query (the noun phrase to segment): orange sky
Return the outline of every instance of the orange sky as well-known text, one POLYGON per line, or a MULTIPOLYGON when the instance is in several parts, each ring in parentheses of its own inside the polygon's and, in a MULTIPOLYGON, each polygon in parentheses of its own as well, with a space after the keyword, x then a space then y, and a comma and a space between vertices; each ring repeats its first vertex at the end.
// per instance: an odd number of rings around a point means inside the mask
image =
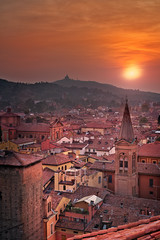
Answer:
POLYGON ((90 80, 113 84, 120 87, 138 89, 150 91, 160 92, 160 0, 57 0, 0 0, 0 59, 0 77, 12 81, 36 82, 37 81, 54 81, 63 78, 67 73, 71 78, 83 80, 90 80), (142 70, 142 74, 138 79, 127 80, 124 76, 123 72, 129 65, 136 65, 142 70))

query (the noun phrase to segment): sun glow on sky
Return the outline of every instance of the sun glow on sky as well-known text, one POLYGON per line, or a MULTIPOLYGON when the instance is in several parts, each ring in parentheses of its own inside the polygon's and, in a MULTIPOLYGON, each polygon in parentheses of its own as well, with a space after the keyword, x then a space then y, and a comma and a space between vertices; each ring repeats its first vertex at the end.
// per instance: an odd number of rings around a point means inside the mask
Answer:
POLYGON ((124 74, 123 74, 125 78, 129 80, 133 80, 138 78, 142 75, 142 71, 139 67, 134 65, 135 66, 131 66, 127 68, 124 70, 124 74))
POLYGON ((1 55, 0 62, 0 77, 12 81, 32 82, 41 81, 55 81, 63 78, 67 73, 71 78, 80 80, 95 81, 112 84, 119 87, 139 89, 143 90, 160 92, 160 7, 160 0, 114 0, 110 1, 102 0, 83 0, 79 1, 69 0, 29 0, 25 1, 19 0, 0 0, 0 34, 1 38, 0 51, 1 55), (143 73, 140 67, 143 66, 143 73))

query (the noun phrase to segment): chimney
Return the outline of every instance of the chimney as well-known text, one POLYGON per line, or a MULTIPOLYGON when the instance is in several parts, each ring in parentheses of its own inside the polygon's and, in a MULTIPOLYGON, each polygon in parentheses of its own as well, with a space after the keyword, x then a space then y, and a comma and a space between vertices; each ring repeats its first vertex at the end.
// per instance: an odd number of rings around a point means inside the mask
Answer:
POLYGON ((102 230, 103 226, 103 215, 100 215, 100 230, 102 230))

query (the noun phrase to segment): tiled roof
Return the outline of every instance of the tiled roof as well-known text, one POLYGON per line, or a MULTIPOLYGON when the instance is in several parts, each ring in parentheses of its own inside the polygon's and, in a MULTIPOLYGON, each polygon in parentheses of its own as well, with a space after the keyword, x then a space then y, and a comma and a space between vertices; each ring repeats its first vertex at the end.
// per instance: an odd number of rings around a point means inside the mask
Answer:
POLYGON ((91 165, 90 169, 92 169, 102 171, 115 171, 115 162, 114 161, 110 162, 104 161, 96 161, 91 165))
POLYGON ((74 193, 70 193, 64 192, 63 191, 62 196, 64 196, 72 200, 73 201, 75 199, 80 199, 86 196, 93 195, 95 195, 103 199, 104 199, 106 195, 111 194, 108 191, 103 188, 98 188, 86 186, 82 186, 82 184, 74 193))
POLYGON ((49 124, 43 123, 25 123, 21 124, 21 125, 17 127, 17 131, 26 132, 45 132, 49 133, 50 131, 49 124))
POLYGON ((63 123, 58 119, 56 119, 52 122, 51 123, 52 127, 57 126, 58 125, 63 126, 63 123))
POLYGON ((28 144, 32 144, 35 143, 35 140, 31 138, 17 138, 19 139, 14 139, 10 141, 18 145, 28 144))
POLYGON ((80 230, 78 231, 82 230, 80 231, 84 230, 84 223, 80 222, 76 222, 68 221, 68 219, 62 218, 61 220, 61 217, 57 223, 56 222, 56 227, 58 227, 66 229, 66 228, 68 229, 77 230, 75 231, 80 230))
POLYGON ((82 126, 82 128, 90 128, 103 129, 112 127, 112 123, 108 122, 107 123, 103 123, 103 124, 99 122, 89 122, 91 123, 87 123, 87 124, 82 126))
POLYGON ((160 176, 160 168, 157 164, 149 163, 144 163, 138 162, 138 173, 141 174, 156 175, 160 176))
POLYGON ((111 240, 121 239, 125 240, 134 239, 144 240, 151 239, 160 239, 160 215, 158 216, 152 217, 148 219, 139 220, 139 221, 132 223, 124 225, 119 226, 114 228, 110 228, 106 230, 101 230, 97 232, 94 232, 86 234, 75 236, 71 238, 68 238, 68 240, 78 240, 82 239, 89 240, 106 240, 113 239, 111 240))
POLYGON ((4 156, 5 157, 0 157, 0 167, 1 165, 6 166, 14 166, 21 167, 30 165, 42 160, 42 157, 38 155, 34 155, 30 154, 31 155, 18 153, 12 152, 7 152, 9 153, 4 156))
POLYGON ((46 167, 47 168, 43 169, 43 173, 42 177, 43 181, 43 187, 54 175, 54 171, 46 167))
POLYGON ((139 151, 138 155, 142 157, 142 156, 147 157, 159 157, 160 159, 160 142, 157 141, 157 142, 146 144, 145 144, 140 147, 139 146, 139 151))
POLYGON ((62 153, 58 153, 60 154, 56 154, 48 156, 44 159, 43 158, 42 164, 45 165, 56 165, 56 166, 67 163, 73 161, 68 157, 69 156, 62 153))
POLYGON ((1 117, 21 117, 15 113, 11 112, 6 112, 2 114, 1 113, 1 117))
POLYGON ((86 145, 87 147, 87 143, 74 143, 70 144, 64 143, 64 146, 69 149, 83 149, 86 145))

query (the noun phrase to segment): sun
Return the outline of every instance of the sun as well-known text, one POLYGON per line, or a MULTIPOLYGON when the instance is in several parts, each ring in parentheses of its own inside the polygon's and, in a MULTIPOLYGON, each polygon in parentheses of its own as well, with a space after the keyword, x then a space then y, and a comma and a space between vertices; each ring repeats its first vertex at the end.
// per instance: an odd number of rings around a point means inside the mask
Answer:
POLYGON ((141 75, 141 70, 138 66, 134 65, 135 66, 131 66, 127 68, 124 70, 124 74, 123 74, 125 78, 129 80, 133 80, 139 78, 141 75))

